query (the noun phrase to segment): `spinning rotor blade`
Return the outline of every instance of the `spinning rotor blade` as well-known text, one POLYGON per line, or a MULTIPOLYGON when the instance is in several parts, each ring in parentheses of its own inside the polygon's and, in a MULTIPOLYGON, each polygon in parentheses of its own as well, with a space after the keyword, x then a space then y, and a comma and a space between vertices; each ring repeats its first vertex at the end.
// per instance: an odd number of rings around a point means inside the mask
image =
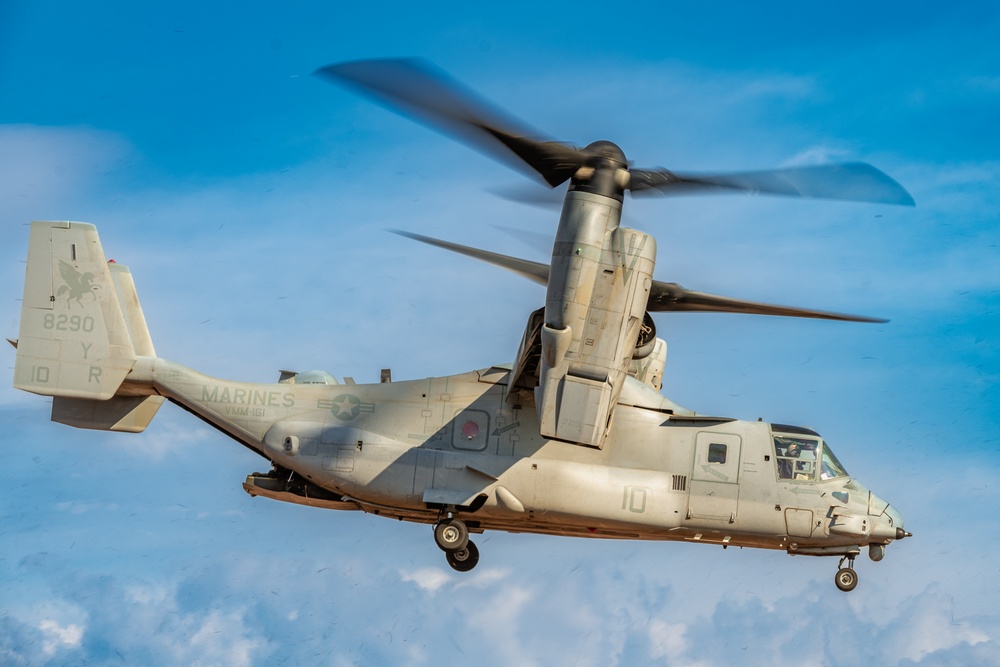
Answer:
POLYGON ((547 189, 543 190, 527 183, 519 183, 515 185, 509 184, 494 186, 486 188, 486 192, 508 201, 549 209, 557 209, 562 206, 566 193, 562 188, 547 189))
POLYGON ((553 187, 569 179, 584 162, 586 154, 566 144, 541 139, 539 134, 503 114, 427 62, 417 59, 387 59, 351 62, 322 67, 314 73, 333 82, 350 86, 392 109, 410 114, 423 122, 521 170, 527 165, 553 187), (515 155, 520 161, 511 160, 515 155))
POLYGON ((504 268, 541 285, 547 285, 549 277, 549 266, 539 263, 469 247, 401 230, 390 230, 392 233, 471 257, 504 268))
MULTIPOLYGON (((585 182, 589 177, 581 167, 593 167, 605 157, 609 145, 615 148, 613 158, 626 160, 616 145, 598 141, 583 149, 542 138, 540 134, 508 116, 427 62, 419 59, 387 59, 349 62, 321 67, 315 74, 330 81, 351 87, 393 109, 415 117, 422 122, 520 170, 538 174, 549 186, 554 187, 575 176, 585 182)), ((866 163, 855 162, 764 171, 724 174, 685 174, 662 169, 631 169, 619 186, 635 193, 674 195, 714 192, 740 192, 911 205, 915 202, 904 188, 886 174, 866 163)))
POLYGON ((751 172, 726 174, 681 174, 664 169, 652 170, 634 169, 630 171, 630 189, 634 195, 654 194, 675 195, 734 192, 881 203, 914 206, 914 199, 900 184, 883 172, 867 163, 854 162, 751 172))
POLYGON ((653 281, 646 309, 651 312, 720 312, 794 317, 872 323, 886 323, 886 319, 775 305, 715 295, 686 289, 678 284, 653 281))
MULTIPOLYGON (((768 304, 715 295, 686 289, 679 284, 653 281, 647 306, 648 312, 719 312, 766 315, 873 323, 884 323, 888 321, 884 319, 768 304)), ((399 235, 484 261, 508 270, 539 284, 547 285, 550 267, 544 264, 478 249, 400 230, 389 230, 399 235)))

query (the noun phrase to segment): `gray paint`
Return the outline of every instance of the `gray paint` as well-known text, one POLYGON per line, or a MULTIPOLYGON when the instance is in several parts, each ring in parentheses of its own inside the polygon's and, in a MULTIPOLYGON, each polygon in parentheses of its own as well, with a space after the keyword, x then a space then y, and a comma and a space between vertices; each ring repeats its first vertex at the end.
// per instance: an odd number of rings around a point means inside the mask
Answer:
MULTIPOLYGON (((78 427, 141 431, 164 399, 176 403, 274 463, 278 475, 248 477, 245 487, 251 494, 332 509, 359 509, 386 517, 436 524, 450 514, 466 523, 472 532, 497 530, 591 537, 689 541, 784 550, 792 554, 853 556, 866 544, 879 548, 905 535, 901 517, 894 509, 850 476, 809 480, 780 478, 771 424, 697 415, 676 405, 627 371, 631 354, 615 369, 614 409, 599 448, 545 437, 531 392, 511 391, 511 368, 491 368, 451 376, 372 384, 300 383, 286 371, 275 384, 242 383, 213 378, 173 362, 140 352, 153 350, 131 281, 112 278, 93 227, 82 223, 35 223, 32 232, 14 386, 53 397, 53 419, 78 427), (57 298, 65 276, 90 275, 90 289, 79 300, 57 298), (109 391, 108 378, 127 361, 124 378, 109 391)), ((821 440, 807 431, 793 435, 821 451, 821 440)), ((592 359, 573 347, 563 359, 592 359)), ((665 344, 655 356, 661 374, 665 344)))

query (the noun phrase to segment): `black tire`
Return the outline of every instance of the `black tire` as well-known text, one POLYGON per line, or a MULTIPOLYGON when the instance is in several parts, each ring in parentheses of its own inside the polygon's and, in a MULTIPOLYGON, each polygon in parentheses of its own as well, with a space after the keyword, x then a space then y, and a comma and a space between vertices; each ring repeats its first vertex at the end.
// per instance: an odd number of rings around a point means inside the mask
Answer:
POLYGON ((474 542, 468 540, 465 548, 458 550, 446 552, 446 559, 449 565, 455 570, 459 572, 467 572, 472 570, 479 562, 479 551, 474 542))
POLYGON ((835 577, 835 582, 840 591, 849 592, 855 589, 858 583, 858 576, 854 570, 849 568, 842 568, 837 573, 835 577))
POLYGON ((440 549, 446 552, 461 550, 467 547, 469 534, 466 525, 460 519, 451 519, 443 521, 435 526, 434 532, 435 540, 440 549))

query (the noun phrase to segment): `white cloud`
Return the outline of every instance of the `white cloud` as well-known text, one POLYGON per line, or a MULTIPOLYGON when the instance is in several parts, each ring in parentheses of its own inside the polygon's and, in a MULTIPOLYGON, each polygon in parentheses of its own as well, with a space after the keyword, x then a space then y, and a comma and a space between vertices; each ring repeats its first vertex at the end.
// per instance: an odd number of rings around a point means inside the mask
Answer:
MULTIPOLYGON (((880 572, 865 567, 860 588, 848 597, 834 589, 826 561, 790 559, 782 554, 710 550, 689 545, 609 543, 529 536, 493 536, 483 557, 516 563, 517 568, 488 568, 477 582, 434 566, 442 556, 424 532, 379 519, 299 510, 283 517, 258 516, 253 551, 205 552, 204 557, 186 558, 170 578, 143 571, 165 553, 146 553, 138 571, 118 570, 116 562, 78 567, 89 560, 83 551, 72 560, 43 559, 36 566, 53 585, 30 593, 31 598, 50 607, 65 606, 64 596, 73 595, 86 622, 48 615, 41 619, 61 619, 45 634, 36 620, 33 639, 19 639, 20 656, 40 655, 43 638, 62 643, 57 655, 69 662, 102 662, 101 646, 112 646, 130 664, 271 665, 276 654, 299 664, 329 658, 329 664, 385 663, 435 664, 448 654, 483 665, 546 664, 568 659, 579 665, 649 664, 721 666, 728 664, 822 665, 855 664, 869 660, 897 663, 901 660, 955 662, 971 648, 980 656, 996 655, 998 647, 990 621, 952 606, 940 587, 914 592, 894 576, 883 582, 880 572), (287 539, 318 522, 331 528, 308 539, 287 539), (546 555, 528 567, 515 555, 527 552, 546 555), (85 640, 73 647, 73 626, 84 629, 85 640), (412 560, 412 567, 397 569, 393 560, 412 560), (366 553, 393 554, 394 558, 358 556, 366 553), (422 546, 407 542, 419 535, 426 540, 422 546)), ((212 528, 211 543, 238 544, 240 532, 225 524, 212 528)), ((18 636, 0 623, 0 648, 18 636)), ((198 525, 184 525, 198 543, 207 544, 198 525)))
POLYGON ((975 620, 955 620, 953 602, 949 600, 949 596, 936 585, 930 585, 928 589, 907 601, 890 624, 885 641, 886 656, 898 656, 918 663, 932 654, 942 654, 963 644, 974 646, 992 640, 990 634, 979 627, 975 620))
MULTIPOLYGON (((49 602, 59 602, 66 593, 66 584, 72 582, 76 593, 83 595, 75 604, 86 614, 87 623, 62 623, 52 618, 45 618, 36 624, 37 638, 24 637, 13 646, 10 642, 11 636, 0 631, 0 647, 9 646, 12 655, 29 663, 36 659, 36 650, 44 658, 58 658, 61 663, 70 664, 108 660, 140 664, 230 665, 238 667, 262 663, 270 652, 267 639, 249 629, 246 609, 242 605, 227 603, 215 609, 191 609, 183 601, 182 582, 168 583, 162 580, 131 582, 110 574, 97 577, 85 576, 78 578, 51 570, 63 564, 51 560, 46 563, 47 574, 60 581, 58 588, 36 603, 46 607, 49 602)), ((29 609, 20 613, 28 617, 36 613, 29 609)))
POLYGON ((74 649, 80 646, 84 635, 84 628, 75 624, 70 624, 64 627, 52 619, 44 619, 38 626, 43 635, 42 642, 42 650, 44 655, 50 657, 64 649, 74 649))
POLYGON ((218 611, 212 611, 188 637, 187 644, 178 645, 175 650, 178 660, 175 664, 206 665, 231 665, 235 667, 242 667, 260 663, 260 656, 257 652, 266 645, 263 640, 248 636, 242 613, 235 611, 224 614, 218 611))
POLYGON ((459 579, 455 586, 456 589, 465 587, 484 588, 499 585, 510 576, 510 570, 507 568, 478 567, 466 576, 459 579))
POLYGON ((410 572, 404 571, 400 571, 401 581, 414 583, 421 589, 435 594, 442 587, 449 582, 451 578, 446 572, 439 568, 432 568, 421 568, 410 572))
POLYGON ((196 422, 192 422, 189 415, 185 414, 178 421, 175 406, 163 404, 148 429, 137 437, 133 433, 108 439, 107 443, 117 451, 128 456, 135 461, 147 460, 159 463, 171 457, 179 457, 204 443, 213 431, 196 422))
POLYGON ((475 629, 482 639, 488 642, 494 661, 501 664, 520 665, 530 664, 537 661, 537 656, 533 656, 531 649, 524 640, 527 616, 523 611, 536 597, 536 593, 518 585, 508 584, 497 589, 483 604, 469 615, 467 625, 470 630, 475 629))
POLYGON ((170 603, 172 598, 173 592, 170 588, 162 583, 153 584, 148 582, 134 582, 123 586, 126 599, 131 603, 141 606, 146 606, 155 607, 170 603))
POLYGON ((649 639, 651 646, 650 652, 653 658, 670 658, 679 656, 688 651, 690 644, 685 635, 687 628, 685 624, 681 623, 672 624, 661 619, 654 618, 650 620, 648 627, 649 639))
POLYGON ((0 229, 0 238, 5 244, 13 243, 18 225, 36 219, 74 219, 93 206, 94 202, 103 200, 109 181, 108 172, 125 168, 138 159, 128 142, 119 134, 87 128, 50 127, 30 125, 0 125, 0 144, 5 148, 0 155, 0 196, 5 201, 4 214, 5 223, 0 229))

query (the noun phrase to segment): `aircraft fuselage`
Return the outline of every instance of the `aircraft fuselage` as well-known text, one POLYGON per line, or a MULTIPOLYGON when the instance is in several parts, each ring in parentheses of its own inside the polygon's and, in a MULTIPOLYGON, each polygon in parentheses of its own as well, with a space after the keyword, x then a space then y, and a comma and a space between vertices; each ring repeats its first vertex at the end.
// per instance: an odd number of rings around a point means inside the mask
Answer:
POLYGON ((123 387, 137 394, 156 393, 169 398, 274 462, 277 473, 249 476, 246 487, 251 494, 331 508, 360 509, 384 516, 435 524, 445 511, 463 519, 471 531, 498 530, 610 538, 680 540, 785 550, 792 554, 847 555, 867 544, 884 545, 901 535, 900 515, 851 477, 826 469, 821 438, 812 431, 757 422, 671 414, 671 402, 633 378, 628 378, 602 449, 540 437, 535 407, 506 401, 508 369, 496 368, 444 377, 368 385, 278 383, 265 385, 218 381, 162 359, 140 358, 123 387), (816 447, 790 464, 775 435, 816 447))

